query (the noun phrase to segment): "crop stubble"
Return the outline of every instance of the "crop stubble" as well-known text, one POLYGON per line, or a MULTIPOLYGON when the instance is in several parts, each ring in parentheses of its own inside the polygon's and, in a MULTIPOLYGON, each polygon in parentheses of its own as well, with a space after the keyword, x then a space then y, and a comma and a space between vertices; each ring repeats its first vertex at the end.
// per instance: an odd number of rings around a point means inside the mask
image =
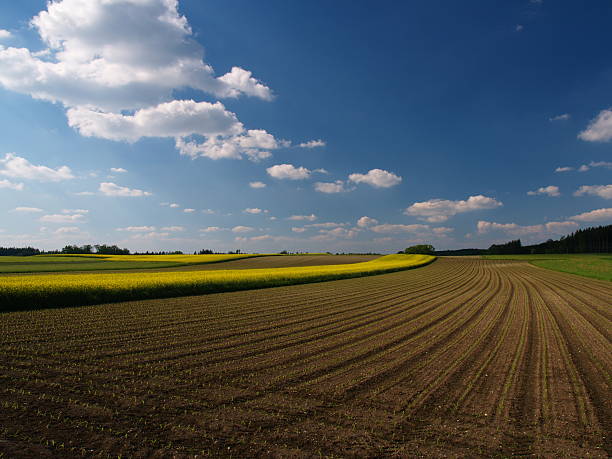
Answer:
POLYGON ((204 453, 226 456, 287 455, 510 456, 544 456, 605 457, 609 456, 611 339, 610 284, 540 269, 521 262, 446 258, 416 270, 363 278, 262 290, 78 308, 3 314, 0 318, 0 440, 0 450, 10 455, 192 455, 204 453))

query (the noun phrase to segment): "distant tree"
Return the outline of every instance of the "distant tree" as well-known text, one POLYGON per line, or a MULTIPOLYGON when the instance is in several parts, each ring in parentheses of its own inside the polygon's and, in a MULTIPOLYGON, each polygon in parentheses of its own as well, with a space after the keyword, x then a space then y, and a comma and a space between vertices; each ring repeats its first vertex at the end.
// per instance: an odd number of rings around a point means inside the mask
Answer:
POLYGON ((13 247, 9 248, 5 247, 0 247, 0 256, 28 256, 37 255, 42 252, 38 249, 30 247, 20 248, 13 247))
POLYGON ((283 250, 278 253, 282 255, 287 255, 288 253, 288 251, 287 250, 283 250))
POLYGON ((95 246, 96 250, 98 254, 111 255, 129 255, 130 251, 126 248, 122 249, 116 245, 112 245, 100 244, 95 246))
POLYGON ((420 254, 433 255, 435 251, 434 247, 432 245, 428 244, 422 244, 420 245, 415 245, 407 248, 402 252, 405 254, 420 254))
POLYGON ((213 254, 214 252, 210 249, 203 249, 199 251, 198 254, 202 255, 207 254, 213 254))

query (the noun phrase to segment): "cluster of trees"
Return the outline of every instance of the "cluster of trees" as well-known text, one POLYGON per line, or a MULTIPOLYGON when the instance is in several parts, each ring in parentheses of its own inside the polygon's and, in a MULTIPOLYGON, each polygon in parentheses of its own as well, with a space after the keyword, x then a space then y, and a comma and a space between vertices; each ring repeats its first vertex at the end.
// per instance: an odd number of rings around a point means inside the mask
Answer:
POLYGON ((435 249, 433 245, 427 244, 421 244, 417 245, 411 246, 403 250, 398 252, 398 254, 418 254, 435 255, 435 249))
POLYGON ((607 225, 577 230, 572 234, 562 237, 558 240, 554 240, 550 239, 545 242, 538 244, 523 246, 520 239, 510 241, 504 244, 493 244, 487 249, 464 249, 456 250, 436 251, 435 255, 484 255, 489 254, 494 255, 517 254, 552 254, 575 253, 608 253, 612 252, 612 225, 607 225))
POLYGON ((42 252, 38 249, 30 247, 21 248, 11 247, 0 247, 0 256, 26 256, 37 255, 42 252))
POLYGON ((62 249, 60 253, 65 254, 92 254, 94 253, 108 255, 129 255, 130 253, 129 249, 124 248, 120 248, 116 245, 97 244, 95 245, 86 244, 82 246, 72 245, 67 245, 62 249))

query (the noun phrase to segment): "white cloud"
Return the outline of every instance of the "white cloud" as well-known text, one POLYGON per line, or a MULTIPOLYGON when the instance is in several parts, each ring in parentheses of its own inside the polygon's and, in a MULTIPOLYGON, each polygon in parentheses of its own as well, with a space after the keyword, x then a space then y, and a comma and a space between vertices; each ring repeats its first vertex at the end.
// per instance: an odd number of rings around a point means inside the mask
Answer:
POLYGON ((609 169, 612 169, 612 162, 601 161, 597 162, 591 161, 589 164, 590 167, 601 167, 609 169))
POLYGON ((243 133, 241 131, 235 135, 218 135, 208 136, 204 142, 198 143, 194 141, 188 141, 182 138, 177 138, 176 142, 176 146, 181 154, 189 156, 193 158, 200 156, 216 159, 226 158, 239 159, 246 155, 248 159, 256 162, 273 156, 268 150, 277 149, 288 145, 287 141, 275 139, 273 136, 264 130, 249 130, 243 133))
POLYGON ((17 207, 12 211, 14 212, 33 213, 43 212, 43 210, 39 208, 33 207, 17 207))
POLYGON ((40 222, 55 223, 71 223, 80 222, 84 220, 84 215, 80 213, 75 214, 55 214, 45 215, 40 218, 40 222))
POLYGON ((0 29, 0 40, 7 39, 11 38, 12 36, 11 32, 5 29, 0 29))
POLYGON ((317 217, 314 213, 309 215, 293 215, 287 218, 288 220, 293 221, 313 221, 317 219, 317 217))
POLYGON ((61 227, 54 231, 54 234, 58 235, 71 234, 80 234, 82 230, 78 227, 74 226, 70 226, 68 227, 61 227))
POLYGON ((117 228, 117 231, 139 232, 151 232, 156 230, 156 226, 128 226, 130 227, 121 228, 117 228))
POLYGON ((330 241, 341 238, 342 239, 351 239, 355 237, 358 233, 359 229, 349 229, 341 227, 339 227, 332 229, 319 229, 319 235, 313 236, 310 239, 317 241, 330 241))
POLYGON ((554 186, 550 185, 552 186, 541 187, 534 191, 530 191, 526 193, 529 195, 546 195, 552 197, 558 197, 561 195, 558 186, 554 186))
POLYGON ((180 206, 180 205, 176 203, 173 203, 169 204, 169 207, 172 208, 179 208, 180 206))
POLYGON ((234 97, 245 94, 269 100, 272 96, 270 90, 252 77, 248 71, 236 67, 229 73, 216 79, 212 67, 204 62, 202 47, 191 38, 192 32, 185 17, 179 15, 177 0, 139 0, 105 1, 63 0, 48 3, 46 11, 41 11, 31 22, 48 48, 46 57, 42 58, 24 48, 7 48, 0 50, 0 83, 9 89, 41 99, 62 103, 67 106, 91 106, 110 111, 139 108, 170 99, 174 89, 187 87, 208 92, 220 97, 234 97))
POLYGON ((260 181, 256 181, 254 182, 250 182, 249 185, 251 188, 258 189, 265 188, 267 185, 264 183, 260 181))
POLYGON ((562 121, 569 120, 571 116, 569 115, 571 114, 564 113, 566 114, 561 114, 556 116, 550 117, 549 120, 551 122, 558 121, 562 121))
POLYGON ((365 216, 362 217, 357 220, 357 226, 363 228, 365 228, 378 224, 378 220, 365 216))
POLYGON ((192 213, 196 211, 196 209, 192 208, 186 208, 182 211, 185 213, 192 213))
POLYGON ((229 73, 216 78, 213 68, 203 61, 204 50, 192 37, 192 32, 185 17, 179 15, 177 0, 107 0, 101 1, 59 0, 47 3, 47 8, 32 19, 31 24, 48 48, 36 54, 26 48, 0 47, 0 86, 44 100, 61 103, 66 108, 69 123, 83 135, 133 142, 142 137, 174 137, 181 153, 193 156, 224 157, 240 157, 241 152, 254 159, 270 156, 269 152, 243 145, 250 135, 234 114, 226 110, 219 102, 215 103, 173 100, 174 90, 188 88, 222 97, 234 98, 243 94, 266 100, 273 99, 272 90, 251 75, 250 71, 234 66, 229 73), (201 143, 189 141, 183 137, 196 134, 207 138, 201 143), (228 149, 243 148, 237 152, 218 151, 228 149))
POLYGON ((267 173, 272 177, 278 179, 301 180, 309 178, 312 172, 306 168, 302 167, 296 167, 290 164, 281 164, 272 166, 266 169, 267 173))
POLYGON ((145 191, 137 189, 130 189, 130 188, 117 185, 111 182, 105 182, 101 183, 100 182, 99 191, 107 196, 134 197, 150 196, 152 193, 145 191))
POLYGON ((218 80, 227 84, 228 97, 236 97, 242 94, 258 97, 265 100, 272 100, 273 96, 270 89, 252 76, 252 72, 246 70, 239 67, 232 67, 230 72, 218 78, 218 80))
POLYGON ((587 185, 583 185, 573 194, 576 196, 582 196, 588 194, 601 197, 605 199, 612 199, 612 185, 593 185, 589 186, 587 185))
POLYGON ((448 234, 454 231, 454 229, 449 227, 434 227, 436 228, 432 228, 432 230, 436 235, 443 236, 448 234))
POLYGON ((422 232, 428 230, 430 226, 419 224, 406 225, 402 224, 382 224, 370 227, 370 231, 371 230, 377 233, 400 233, 409 232, 407 233, 422 232))
POLYGON ((302 233, 306 231, 307 231, 307 229, 302 227, 293 227, 291 228, 292 232, 298 233, 302 233))
POLYGON ((579 138, 586 141, 595 142, 607 142, 612 140, 612 108, 607 110, 602 110, 595 119, 591 121, 587 128, 578 135, 579 138))
POLYGON ((85 209, 63 209, 62 208, 61 213, 68 214, 74 214, 72 213, 79 214, 85 214, 89 213, 89 210, 85 209))
POLYGON ((74 193, 75 195, 82 196, 88 196, 95 195, 95 193, 90 191, 81 191, 83 192, 78 192, 74 193))
POLYGON ((320 139, 316 140, 312 140, 298 144, 298 147, 302 148, 306 148, 310 149, 318 147, 322 147, 326 146, 326 142, 320 139))
POLYGON ((244 128, 233 113, 226 110, 222 103, 196 102, 192 100, 175 100, 152 107, 138 110, 132 115, 103 112, 83 107, 72 108, 67 111, 68 122, 70 126, 78 130, 81 135, 88 137, 96 137, 118 141, 134 142, 144 137, 165 137, 180 138, 196 134, 204 136, 228 136, 240 134, 244 128))
POLYGON ((556 173, 564 172, 568 172, 574 170, 574 168, 573 167, 565 166, 563 167, 557 167, 555 170, 556 173))
POLYGON ((216 213, 217 212, 211 209, 204 209, 203 208, 202 213, 206 214, 211 215, 216 213))
POLYGON ((585 172, 589 170, 590 170, 589 166, 585 165, 581 165, 578 169, 579 172, 585 172))
POLYGON ((110 168, 110 171, 114 173, 125 173, 129 172, 125 169, 120 167, 121 168, 110 168))
POLYGON ((451 200, 434 199, 422 202, 416 202, 403 211, 407 215, 416 216, 431 222, 441 222, 445 221, 450 217, 460 213, 496 208, 503 205, 502 203, 493 198, 480 195, 471 196, 466 200, 451 201, 451 200))
POLYGON ((239 225, 232 228, 232 232, 237 233, 243 233, 250 232, 254 230, 254 228, 247 226, 243 226, 239 225))
POLYGON ((585 222, 612 221, 612 208, 602 208, 587 212, 572 217, 569 219, 585 222))
POLYGON ((10 178, 17 178, 41 181, 49 181, 56 182, 75 178, 68 166, 62 166, 56 169, 53 169, 46 166, 31 164, 27 159, 18 156, 13 153, 7 153, 3 159, 0 159, 0 174, 10 178))
POLYGON ((388 188, 397 185, 403 181, 401 177, 393 173, 379 169, 373 169, 364 174, 354 173, 349 175, 349 180, 355 183, 365 183, 377 188, 388 188))
POLYGON ((0 179, 0 189, 4 188, 7 189, 11 189, 15 190, 20 191, 24 189, 24 184, 22 183, 15 183, 5 179, 0 179))
POLYGON ((257 208, 245 208, 243 212, 251 214, 256 214, 267 213, 268 211, 263 209, 257 208))
POLYGON ((162 226, 161 231, 170 232, 181 232, 185 230, 186 229, 182 226, 166 226, 168 227, 163 227, 162 226))
POLYGON ((578 226, 578 224, 572 221, 554 222, 548 222, 544 224, 532 225, 525 226, 514 223, 508 223, 502 224, 494 222, 480 221, 477 224, 477 229, 479 234, 485 234, 494 231, 501 231, 513 236, 521 236, 536 235, 541 236, 547 234, 566 234, 575 230, 578 226))
POLYGON ((222 231, 227 229, 215 226, 208 226, 210 227, 203 228, 198 231, 208 233, 214 232, 217 232, 222 231))
MULTIPOLYGON (((346 223, 326 222, 322 222, 320 223, 308 224, 303 227, 308 228, 333 228, 347 226, 349 225, 346 223)), ((310 219, 312 219, 312 215, 308 217, 310 217, 310 219)))
POLYGON ((346 188, 344 183, 342 180, 338 180, 334 182, 316 182, 314 185, 314 189, 319 192, 329 194, 347 192, 352 190, 346 188))

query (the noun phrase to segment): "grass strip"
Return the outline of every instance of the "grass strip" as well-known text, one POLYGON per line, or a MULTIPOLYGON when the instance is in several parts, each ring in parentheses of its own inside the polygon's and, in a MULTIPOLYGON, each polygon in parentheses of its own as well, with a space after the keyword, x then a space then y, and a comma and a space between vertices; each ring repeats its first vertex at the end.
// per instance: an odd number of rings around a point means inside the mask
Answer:
POLYGON ((436 257, 425 255, 389 255, 373 260, 355 264, 262 269, 174 272, 70 274, 62 275, 0 276, 0 312, 9 311, 78 306, 82 305, 191 295, 263 288, 295 284, 325 281, 385 273, 415 268, 426 265, 434 261, 436 257))

